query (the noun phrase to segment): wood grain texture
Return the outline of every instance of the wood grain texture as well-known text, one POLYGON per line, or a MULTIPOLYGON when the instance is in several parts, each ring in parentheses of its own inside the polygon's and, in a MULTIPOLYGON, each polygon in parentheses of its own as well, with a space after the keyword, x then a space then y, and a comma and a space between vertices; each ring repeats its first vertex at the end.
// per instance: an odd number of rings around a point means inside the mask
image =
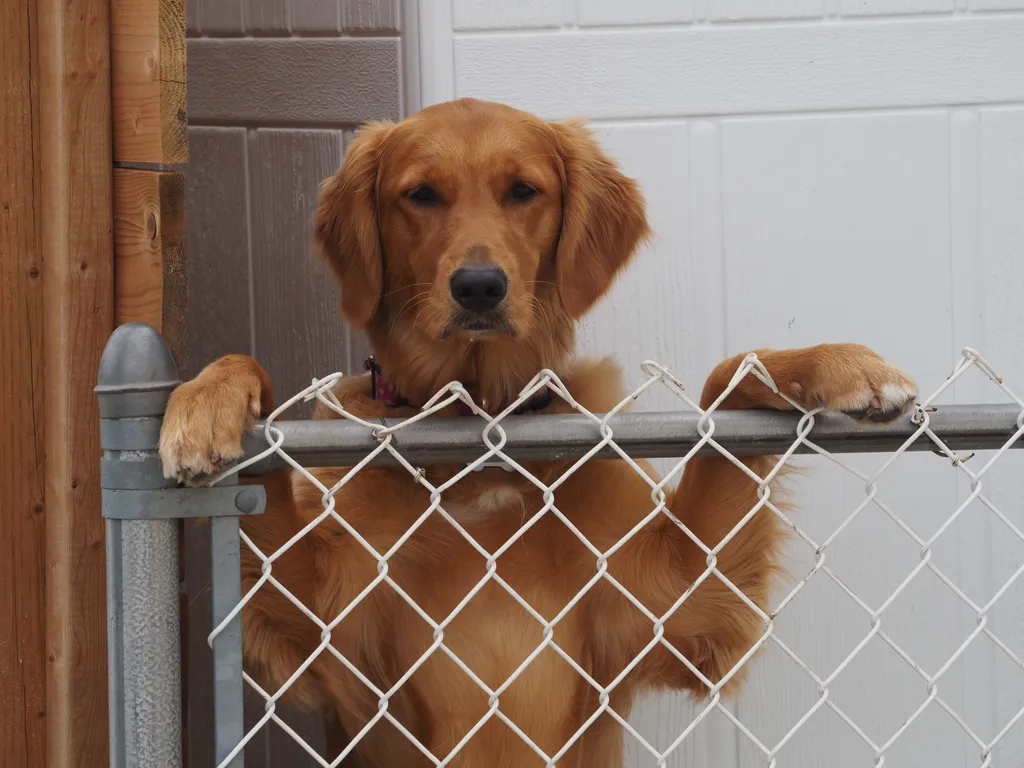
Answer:
POLYGON ((0 29, 4 30, 0 51, 0 155, 0 408, 4 415, 4 436, 0 443, 0 610, 0 688, 3 692, 3 705, 0 709, 0 749, 5 767, 18 768, 45 765, 46 707, 44 545, 44 436, 42 331, 43 311, 39 233, 40 211, 37 181, 38 116, 33 90, 35 6, 30 0, 15 0, 0 4, 0 29))
POLYGON ((348 30, 371 31, 399 31, 399 17, 398 0, 340 0, 341 4, 342 26, 348 30))
POLYGON ((394 37, 366 36, 340 37, 304 37, 190 38, 189 43, 189 115, 198 123, 258 126, 268 123, 329 126, 358 125, 368 120, 397 118, 400 104, 398 40, 394 37))
POLYGON ((238 36, 244 34, 243 0, 188 0, 187 4, 188 8, 195 8, 195 26, 202 34, 212 36, 238 36))
POLYGON ((278 0, 245 0, 244 6, 245 31, 250 34, 261 35, 277 35, 286 34, 289 30, 289 4, 278 0))
POLYGON ((340 33, 341 28, 339 0, 301 0, 290 4, 290 28, 292 32, 307 34, 321 34, 332 35, 340 33))
POLYGON ((206 364, 225 354, 236 353, 253 354, 251 323, 249 260, 249 222, 245 128, 191 128, 190 133, 190 161, 186 194, 188 229, 189 277, 189 318, 188 360, 182 371, 183 376, 193 376, 206 364))
POLYGON ((114 159, 121 162, 176 164, 187 162, 186 38, 185 0, 119 0, 110 4, 113 121, 114 127, 114 159))
MULTIPOLYGON (((250 139, 251 198, 253 207, 252 262, 255 311, 255 345, 257 358, 264 362, 274 382, 279 401, 307 386, 312 378, 337 371, 351 372, 359 366, 362 351, 340 316, 337 286, 311 243, 311 226, 319 183, 338 168, 342 153, 342 134, 338 131, 296 130, 255 130, 250 139)), ((290 410, 288 418, 300 418, 309 411, 308 405, 290 410)))
POLYGON ((106 597, 105 592, 104 528, 100 512, 98 410, 93 392, 100 355, 113 326, 113 295, 109 3, 105 0, 80 0, 72 5, 62 0, 38 0, 40 137, 40 185, 42 200, 43 307, 46 321, 43 338, 46 476, 45 513, 47 616, 47 766, 94 768, 107 763, 106 597))
POLYGON ((179 367, 183 367, 187 348, 188 288, 185 206, 185 176, 179 173, 116 169, 113 176, 115 279, 116 283, 115 324, 133 321, 148 323, 160 332, 171 348, 179 367))
POLYGON ((202 33, 199 14, 199 4, 194 0, 190 2, 186 2, 186 32, 188 36, 199 35, 202 33))

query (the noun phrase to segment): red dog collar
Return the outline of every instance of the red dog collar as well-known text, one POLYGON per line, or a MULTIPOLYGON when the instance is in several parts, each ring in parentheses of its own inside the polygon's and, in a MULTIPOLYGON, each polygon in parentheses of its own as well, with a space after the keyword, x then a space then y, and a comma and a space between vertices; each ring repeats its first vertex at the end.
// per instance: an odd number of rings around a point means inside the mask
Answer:
MULTIPOLYGON (((371 373, 371 396, 389 407, 417 407, 402 395, 398 391, 394 384, 384 376, 380 365, 372 355, 365 360, 364 368, 371 373)), ((514 415, 520 415, 532 413, 539 411, 551 404, 552 397, 551 391, 546 388, 512 411, 514 415)), ((492 417, 504 411, 514 400, 504 400, 496 409, 485 409, 492 417)), ((461 415, 472 415, 472 411, 466 403, 460 400, 456 404, 461 415)))

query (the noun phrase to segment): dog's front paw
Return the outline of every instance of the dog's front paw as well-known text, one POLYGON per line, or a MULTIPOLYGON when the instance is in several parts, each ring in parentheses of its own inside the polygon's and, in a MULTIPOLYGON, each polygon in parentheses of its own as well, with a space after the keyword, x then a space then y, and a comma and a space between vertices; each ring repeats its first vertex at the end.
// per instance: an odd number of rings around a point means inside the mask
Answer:
POLYGON ((842 412, 856 419, 883 422, 893 420, 909 410, 917 398, 917 386, 912 378, 867 347, 855 344, 826 344, 812 349, 812 365, 808 367, 808 376, 805 382, 799 382, 795 394, 802 394, 801 400, 809 407, 819 407, 829 410, 842 412))
POLYGON ((168 403, 160 436, 159 451, 165 476, 187 484, 196 484, 202 477, 221 471, 225 465, 243 455, 241 440, 244 433, 254 425, 261 412, 261 390, 259 378, 243 376, 226 379, 219 377, 205 377, 201 374, 197 379, 181 385, 173 392, 168 403))

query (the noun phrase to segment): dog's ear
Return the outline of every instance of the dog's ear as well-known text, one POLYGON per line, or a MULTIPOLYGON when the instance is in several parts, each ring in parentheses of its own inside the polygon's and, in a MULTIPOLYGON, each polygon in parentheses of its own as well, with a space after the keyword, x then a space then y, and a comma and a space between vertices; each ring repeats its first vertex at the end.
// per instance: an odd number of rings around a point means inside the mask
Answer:
POLYGON ((562 167, 563 199, 562 227, 556 255, 556 283, 563 306, 569 315, 577 319, 583 316, 606 291, 619 271, 629 260, 639 245, 650 233, 646 217, 645 202, 636 182, 623 174, 612 159, 607 156, 582 122, 574 120, 549 124, 554 133, 557 155, 562 167))
POLYGON ((383 266, 377 209, 377 186, 378 170, 387 137, 394 125, 388 121, 367 124, 349 146, 341 168, 321 186, 319 203, 315 216, 315 239, 329 265, 341 283, 341 312, 346 321, 356 330, 363 330, 376 313, 383 289, 383 266))

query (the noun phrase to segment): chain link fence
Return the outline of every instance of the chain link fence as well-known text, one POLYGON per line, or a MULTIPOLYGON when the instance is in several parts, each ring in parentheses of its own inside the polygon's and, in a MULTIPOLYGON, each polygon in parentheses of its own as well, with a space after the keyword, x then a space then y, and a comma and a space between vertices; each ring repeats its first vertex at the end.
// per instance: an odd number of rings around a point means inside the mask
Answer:
MULTIPOLYGON (((987 768, 1024 715, 1024 697, 1012 704, 994 729, 977 727, 970 712, 946 694, 951 669, 982 642, 1016 673, 1024 671, 1019 637, 1001 638, 991 617, 1024 573, 1024 555, 984 598, 964 587, 962 579, 935 556, 936 545, 970 509, 983 508, 1003 536, 1024 545, 1020 498, 999 505, 990 490, 993 467, 1024 441, 1024 403, 981 355, 967 348, 948 378, 904 417, 889 424, 862 424, 840 415, 797 409, 791 413, 716 410, 742 379, 753 376, 777 393, 770 374, 753 354, 746 357, 715 404, 703 411, 665 366, 651 362, 643 364, 643 382, 609 413, 587 412, 553 371, 541 371, 501 415, 489 416, 457 382, 437 393, 416 416, 402 420, 365 420, 347 412, 332 391, 342 374, 327 375, 287 400, 246 438, 247 457, 200 489, 175 488, 161 476, 156 448, 162 410, 178 378, 166 347, 151 328, 132 324, 117 329, 101 364, 99 392, 104 446, 104 512, 108 527, 112 766, 173 766, 181 764, 177 519, 210 516, 214 628, 209 640, 214 657, 217 766, 242 766, 246 744, 263 728, 278 727, 299 742, 315 766, 339 766, 374 728, 388 723, 432 765, 449 765, 487 721, 500 721, 536 754, 538 765, 556 766, 599 716, 611 717, 623 728, 632 757, 646 765, 671 766, 708 717, 716 716, 740 734, 750 764, 775 768, 786 745, 817 723, 816 712, 830 711, 865 749, 866 765, 884 766, 893 749, 926 713, 941 710, 969 742, 978 766, 987 768), (712 680, 665 638, 665 621, 708 579, 720 580, 761 620, 760 640, 719 680, 712 680), (321 656, 334 657, 376 701, 376 712, 338 754, 323 755, 279 717, 278 704, 321 656), (320 525, 338 526, 376 563, 376 575, 338 615, 324 620, 275 577, 275 563, 320 525), (557 625, 599 583, 616 591, 650 622, 650 641, 615 679, 601 684, 558 642, 557 625), (586 461, 618 458, 636 472, 650 490, 650 512, 610 549, 597 548, 558 507, 558 490, 586 461), (554 616, 537 609, 500 574, 497 561, 544 518, 556 517, 592 556, 593 576, 554 616), (543 749, 502 708, 502 696, 543 652, 556 653, 595 692, 599 705, 558 749, 543 749), (392 711, 389 702, 434 654, 444 655, 487 699, 486 711, 446 754, 434 754, 392 711), (665 613, 656 614, 610 573, 608 560, 644 527, 665 516, 705 553, 706 569, 665 613), (484 588, 501 590, 536 622, 537 646, 501 685, 488 685, 446 641, 446 630, 484 588), (433 643, 385 689, 334 645, 347 617, 377 590, 389 590, 429 628, 433 643), (390 562, 429 520, 441 520, 484 560, 484 573, 450 614, 438 620, 391 573, 390 562), (757 502, 719 543, 703 542, 669 511, 666 500, 687 462, 697 455, 718 455, 732 462, 757 488, 757 502), (315 628, 321 641, 282 685, 268 690, 242 669, 241 615, 260 590, 276 590, 315 628), (666 652, 706 686, 706 694, 666 742, 656 743, 612 704, 616 688, 650 653, 666 652), (718 556, 742 527, 763 510, 777 516, 807 557, 765 612, 719 569, 718 556), (348 520, 338 495, 357 474, 377 464, 397 468, 424 490, 430 502, 411 526, 382 551, 348 520), (515 534, 494 550, 482 546, 446 500, 456 483, 487 467, 498 467, 529 482, 543 500, 539 508, 526 510, 515 534), (974 622, 940 663, 921 663, 890 631, 887 612, 926 572, 939 581, 974 622), (879 512, 896 526, 917 556, 888 594, 866 598, 836 569, 832 552, 867 510, 879 512), (790 660, 811 685, 813 694, 790 713, 790 725, 769 740, 723 694, 724 687, 768 647, 790 660), (870 644, 880 642, 890 649, 914 676, 891 684, 914 689, 915 705, 896 728, 868 727, 833 691, 870 644), (779 632, 779 621, 808 586, 826 580, 844 595, 862 630, 826 669, 779 632), (240 516, 263 513, 267 499, 261 486, 237 485, 237 474, 257 475, 291 467, 320 497, 323 510, 277 551, 263 551, 239 526, 240 516), (800 508, 791 509, 778 502, 776 482, 801 453, 820 457, 863 489, 828 532, 811 531, 800 508), (924 451, 962 478, 966 492, 929 513, 933 524, 927 534, 881 492, 883 479, 898 474, 901 456, 924 451), (998 402, 985 405, 945 405, 942 398, 963 376, 979 374, 989 381, 998 402), (572 408, 572 415, 512 416, 517 407, 546 390, 572 408), (671 392, 679 408, 667 413, 626 412, 653 387, 671 392), (335 419, 282 422, 290 406, 313 399, 335 419), (246 730, 242 717, 242 686, 249 686, 265 703, 263 718, 246 730), (242 593, 239 562, 244 548, 261 563, 260 576, 242 593), (556 479, 541 479, 529 468, 555 460, 568 467, 556 479), (759 476, 740 457, 776 455, 772 469, 759 476), (855 465, 849 454, 880 453, 886 458, 870 472, 855 465), (436 484, 425 466, 455 463, 465 466, 436 484), (639 460, 671 457, 660 480, 639 460), (430 418, 457 402, 474 415, 456 418, 430 418), (313 467, 349 467, 329 486, 313 467)), ((1020 755, 1001 764, 1020 765, 1020 755)))

